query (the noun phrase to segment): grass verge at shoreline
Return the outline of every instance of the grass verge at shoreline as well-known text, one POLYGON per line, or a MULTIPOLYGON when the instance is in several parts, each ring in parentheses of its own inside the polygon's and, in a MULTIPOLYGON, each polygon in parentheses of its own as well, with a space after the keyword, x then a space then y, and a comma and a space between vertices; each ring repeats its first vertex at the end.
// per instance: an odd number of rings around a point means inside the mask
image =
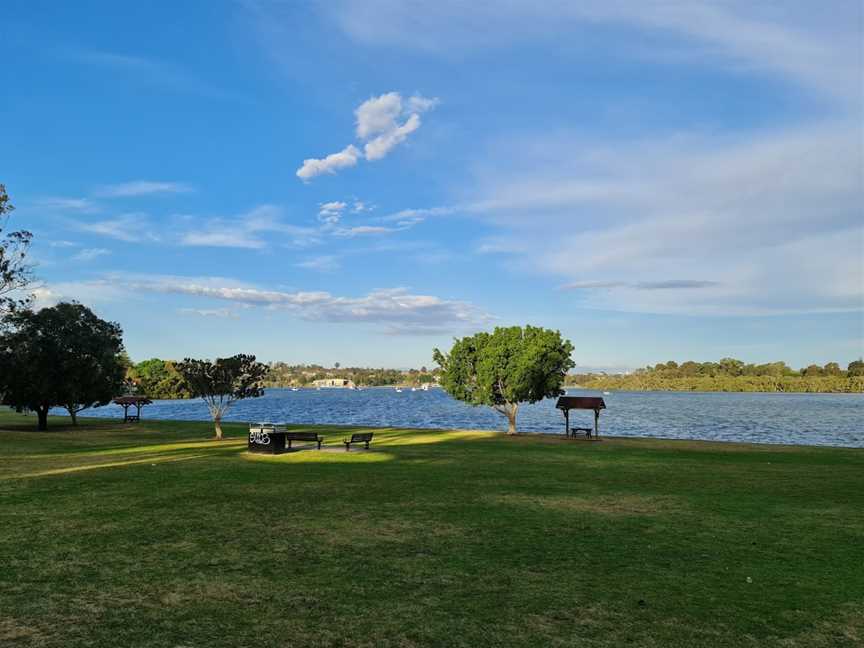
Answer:
MULTIPOLYGON (((543 435, 512 437, 493 432, 377 429, 372 453, 303 451, 274 457, 246 454, 244 425, 225 424, 226 441, 211 441, 211 423, 148 420, 135 425, 85 418, 79 429, 61 426, 55 416, 50 432, 31 432, 33 420, 0 410, 0 646, 749 646, 859 646, 864 640, 864 450, 613 438, 597 443, 580 443, 543 435)), ((331 447, 356 428, 315 426, 331 447)))

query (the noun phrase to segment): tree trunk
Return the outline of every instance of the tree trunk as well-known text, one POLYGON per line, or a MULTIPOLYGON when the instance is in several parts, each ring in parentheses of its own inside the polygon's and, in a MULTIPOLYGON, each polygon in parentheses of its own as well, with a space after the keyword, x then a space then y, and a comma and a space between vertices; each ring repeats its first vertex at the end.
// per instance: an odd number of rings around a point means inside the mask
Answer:
POLYGON ((223 432, 221 426, 221 415, 217 415, 214 417, 215 435, 215 440, 223 440, 223 432))
POLYGON ((77 426, 77 411, 74 409, 69 408, 71 409, 68 409, 71 420, 73 426, 77 426))
POLYGON ((508 435, 513 435, 517 434, 516 425, 516 419, 518 408, 518 404, 508 404, 506 412, 508 420, 508 435))
POLYGON ((47 406, 43 407, 36 407, 37 418, 38 416, 37 428, 39 431, 43 431, 47 430, 47 424, 48 408, 47 406))

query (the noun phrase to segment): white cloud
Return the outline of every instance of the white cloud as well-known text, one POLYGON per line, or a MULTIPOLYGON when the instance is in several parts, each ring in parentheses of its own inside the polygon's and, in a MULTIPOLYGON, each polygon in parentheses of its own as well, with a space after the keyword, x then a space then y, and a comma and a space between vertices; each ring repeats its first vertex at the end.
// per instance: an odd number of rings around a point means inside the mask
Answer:
POLYGON ((222 247, 244 249, 262 249, 274 247, 273 233, 287 238, 289 244, 300 248, 317 242, 318 232, 312 228, 297 226, 284 222, 282 209, 274 205, 264 204, 234 218, 218 218, 202 219, 183 216, 181 226, 183 230, 178 235, 179 244, 187 246, 210 247, 222 247))
POLYGON ((417 114, 411 114, 405 123, 376 137, 365 144, 364 149, 365 156, 367 160, 372 161, 380 159, 384 157, 396 146, 405 140, 409 134, 420 128, 421 120, 417 114))
POLYGON ((157 194, 175 194, 192 192, 193 188, 185 183, 173 182, 164 182, 141 180, 111 185, 102 186, 95 193, 97 196, 109 198, 120 197, 134 197, 157 194))
POLYGON ((159 239, 151 230, 151 226, 145 214, 139 213, 127 213, 114 218, 91 223, 76 223, 75 227, 79 230, 127 242, 148 241, 155 241, 159 239))
MULTIPOLYGON (((367 161, 375 161, 383 158, 421 125, 420 113, 430 110, 438 104, 438 100, 415 95, 404 101, 400 93, 390 92, 365 100, 355 111, 355 132, 358 139, 364 142, 363 155, 367 161)), ((325 173, 333 174, 339 169, 355 166, 360 156, 360 150, 351 144, 340 152, 329 155, 323 159, 306 159, 295 174, 306 183, 316 176, 325 173)))
MULTIPOLYGON (((753 2, 749 0, 703 0, 696 2, 670 2, 662 0, 550 0, 539 6, 531 0, 513 0, 503 3, 467 3, 460 0, 440 0, 433 4, 404 3, 397 0, 343 0, 327 5, 327 10, 349 36, 368 45, 420 49, 447 57, 464 50, 512 47, 515 41, 566 39, 599 23, 639 28, 649 33, 667 36, 666 47, 684 47, 687 62, 719 63, 736 69, 775 72, 794 82, 860 102, 861 13, 860 2, 833 2, 828 12, 822 4, 804 0, 787 0, 782 3, 753 2)), ((646 51, 634 46, 629 31, 623 31, 619 54, 645 57, 646 51)))
POLYGON ((333 226, 338 224, 341 218, 343 212, 348 206, 346 202, 338 201, 332 201, 330 202, 319 204, 318 220, 327 225, 333 226))
POLYGON ((344 238, 351 238, 363 235, 378 235, 391 233, 399 231, 395 228, 380 226, 360 225, 362 226, 344 227, 333 230, 333 235, 344 238))
POLYGON ((300 268, 322 272, 333 272, 340 269, 341 265, 338 258, 332 255, 323 255, 321 256, 311 257, 295 264, 295 266, 300 268))
POLYGON ((307 182, 316 176, 326 173, 331 174, 335 174, 337 170, 355 166, 360 156, 360 151, 353 145, 348 145, 340 152, 331 154, 322 159, 309 158, 304 160, 302 166, 297 170, 296 175, 305 182, 307 182))
POLYGON ((90 214, 97 213, 101 210, 99 206, 89 199, 81 198, 47 197, 36 200, 36 206, 44 209, 62 211, 71 211, 90 214))
POLYGON ((518 163, 502 165, 493 151, 478 177, 477 200, 466 208, 499 230, 484 243, 483 250, 509 253, 521 269, 563 278, 580 303, 598 308, 659 313, 744 314, 851 311, 864 308, 864 234, 861 227, 864 157, 859 145, 850 138, 852 123, 833 123, 811 128, 719 140, 691 136, 607 146, 560 135, 500 143, 518 163))
POLYGON ((375 208, 369 205, 364 202, 359 200, 354 200, 351 208, 351 212, 356 214, 368 212, 372 211, 375 208))
POLYGON ((491 320, 490 316, 472 304, 463 301, 443 299, 436 296, 413 294, 402 288, 374 290, 361 297, 344 297, 321 291, 304 291, 288 292, 262 289, 232 280, 219 278, 190 278, 170 276, 118 276, 106 280, 130 290, 185 295, 245 305, 281 309, 307 320, 337 323, 365 323, 385 325, 391 331, 422 334, 434 331, 438 333, 483 325, 491 320))
POLYGON ((110 250, 103 248, 85 248, 70 258, 75 261, 88 262, 100 257, 110 254, 110 250))
POLYGON ((239 315, 237 311, 229 308, 209 309, 182 308, 177 310, 182 314, 197 315, 195 316, 207 317, 224 318, 237 319, 239 315))
POLYGON ((356 133, 357 137, 364 140, 381 133, 393 130, 397 127, 396 120, 403 114, 402 96, 396 92, 390 92, 366 100, 355 110, 356 124, 356 133))

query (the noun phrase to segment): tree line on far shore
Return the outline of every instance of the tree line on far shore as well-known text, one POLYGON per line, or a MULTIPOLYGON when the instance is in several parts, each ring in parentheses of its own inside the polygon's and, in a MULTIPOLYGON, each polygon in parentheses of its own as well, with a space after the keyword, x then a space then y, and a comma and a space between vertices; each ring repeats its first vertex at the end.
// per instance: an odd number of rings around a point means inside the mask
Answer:
POLYGON ((701 362, 688 361, 681 364, 671 361, 639 369, 630 374, 570 374, 567 379, 567 385, 602 390, 661 391, 787 392, 838 393, 864 392, 864 363, 861 359, 850 362, 844 370, 837 362, 829 362, 823 366, 812 364, 799 370, 792 369, 784 361, 761 364, 749 364, 735 358, 725 358, 717 362, 701 362))

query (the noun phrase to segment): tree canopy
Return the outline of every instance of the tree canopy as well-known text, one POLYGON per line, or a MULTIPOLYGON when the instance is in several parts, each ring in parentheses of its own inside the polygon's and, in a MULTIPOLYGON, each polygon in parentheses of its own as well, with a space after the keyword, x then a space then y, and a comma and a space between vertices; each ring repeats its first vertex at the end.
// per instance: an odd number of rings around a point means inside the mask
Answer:
POLYGON ((433 359, 442 369, 441 386, 454 398, 475 406, 486 405, 508 418, 508 434, 516 434, 516 420, 519 404, 523 402, 531 403, 561 395, 565 375, 574 365, 571 356, 573 345, 561 337, 561 332, 530 326, 498 327, 491 333, 482 333, 456 340, 449 353, 444 354, 438 349, 433 349, 433 359))
POLYGON ((170 360, 164 360, 156 358, 151 358, 130 366, 127 372, 127 380, 133 384, 135 392, 156 399, 181 399, 190 397, 189 389, 183 377, 176 369, 176 363, 170 360))
POLYGON ((51 407, 59 406, 68 410, 75 424, 77 413, 89 407, 105 405, 122 390, 125 371, 122 332, 118 324, 100 319, 88 307, 75 303, 62 303, 36 312, 30 310, 13 310, 4 317, 5 329, 0 339, 0 391, 4 391, 4 402, 20 410, 27 409, 35 411, 38 417, 38 429, 47 430, 47 415, 51 407))
POLYGON ((639 369, 629 374, 577 374, 568 376, 567 383, 590 389, 700 391, 758 392, 861 392, 864 388, 864 362, 858 360, 850 362, 845 371, 838 362, 829 362, 822 366, 815 364, 796 370, 781 361, 759 364, 752 364, 731 358, 724 358, 717 362, 701 362, 687 361, 680 364, 671 361, 639 369))
POLYGON ((218 358, 214 361, 187 358, 176 365, 176 369, 183 377, 192 396, 202 398, 207 405, 214 422, 216 439, 221 440, 223 436, 221 422, 224 415, 236 400, 263 396, 263 383, 268 371, 267 365, 257 362, 254 355, 239 354, 228 358, 218 358))
POLYGON ((25 305, 29 300, 29 296, 21 294, 32 281, 31 267, 27 262, 27 256, 32 238, 32 234, 24 230, 15 231, 4 233, 7 227, 9 217, 14 208, 10 201, 4 185, 0 183, 0 317, 14 309, 25 305))

